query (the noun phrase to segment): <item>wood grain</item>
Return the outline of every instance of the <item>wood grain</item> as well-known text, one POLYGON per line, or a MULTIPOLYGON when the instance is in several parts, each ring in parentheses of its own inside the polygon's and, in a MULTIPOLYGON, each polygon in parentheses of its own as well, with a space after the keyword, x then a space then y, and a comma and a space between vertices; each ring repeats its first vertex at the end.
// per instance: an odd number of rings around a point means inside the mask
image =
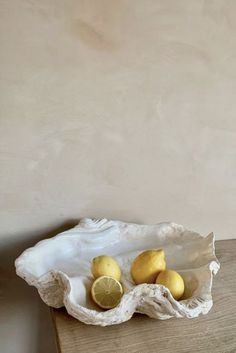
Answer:
POLYGON ((214 280, 213 291, 214 306, 208 315, 193 319, 173 319, 162 321, 151 319, 143 315, 136 315, 128 322, 118 325, 108 327, 88 326, 69 316, 64 309, 53 309, 51 310, 56 332, 59 352, 64 353, 141 353, 181 353, 236 353, 236 282, 235 278, 236 270, 236 240, 226 240, 216 242, 216 253, 221 264, 221 268, 214 280))

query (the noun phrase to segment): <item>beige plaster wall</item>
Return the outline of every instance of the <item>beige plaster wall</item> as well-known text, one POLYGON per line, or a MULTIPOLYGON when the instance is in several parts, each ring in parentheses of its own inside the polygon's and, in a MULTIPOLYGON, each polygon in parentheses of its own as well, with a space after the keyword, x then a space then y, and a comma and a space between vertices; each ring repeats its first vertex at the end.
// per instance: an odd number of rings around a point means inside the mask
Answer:
POLYGON ((205 233, 214 230, 218 238, 235 237, 236 216, 236 103, 235 99, 236 77, 236 1, 209 1, 162 1, 64 0, 20 1, 1 1, 1 19, 0 23, 1 43, 0 65, 1 69, 1 178, 0 182, 1 202, 1 230, 3 238, 17 238, 17 233, 22 232, 28 237, 36 230, 56 226, 64 220, 86 216, 119 218, 126 220, 152 223, 164 220, 173 220, 205 233))
POLYGON ((214 230, 218 238, 235 237, 236 216, 236 103, 235 99, 236 79, 236 1, 197 1, 192 0, 170 1, 60 0, 24 1, 1 1, 1 19, 0 24, 1 42, 0 65, 1 70, 0 123, 0 143, 1 171, 0 175, 1 239, 4 245, 31 239, 70 220, 86 216, 119 218, 125 220, 150 223, 166 220, 172 220, 205 233, 214 230))
POLYGON ((183 224, 204 234, 214 230, 218 239, 235 237, 236 177, 236 4, 235 0, 149 0, 49 0, 33 1, 1 0, 0 5, 0 156, 1 160, 0 179, 0 213, 1 221, 0 238, 5 270, 13 274, 12 260, 25 247, 44 237, 68 226, 83 216, 106 217, 148 223, 170 220, 183 224))

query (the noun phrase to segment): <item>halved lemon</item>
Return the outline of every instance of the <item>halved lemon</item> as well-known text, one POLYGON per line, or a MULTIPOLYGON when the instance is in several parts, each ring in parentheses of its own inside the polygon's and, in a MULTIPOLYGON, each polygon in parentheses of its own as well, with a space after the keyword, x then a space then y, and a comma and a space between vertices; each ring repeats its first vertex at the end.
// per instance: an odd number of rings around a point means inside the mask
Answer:
POLYGON ((101 308, 106 309, 110 309, 115 307, 118 305, 123 294, 123 289, 121 283, 115 279, 109 276, 101 276, 95 280, 92 286, 91 291, 92 297, 96 304, 100 306, 101 308))

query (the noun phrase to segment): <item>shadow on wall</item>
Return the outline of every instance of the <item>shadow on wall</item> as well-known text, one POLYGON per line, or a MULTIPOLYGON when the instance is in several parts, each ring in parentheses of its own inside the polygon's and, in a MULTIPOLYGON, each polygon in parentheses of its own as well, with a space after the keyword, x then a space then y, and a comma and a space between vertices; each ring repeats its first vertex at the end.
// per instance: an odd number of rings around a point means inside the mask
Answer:
POLYGON ((55 336, 51 319, 49 313, 49 309, 40 298, 35 288, 28 286, 21 278, 5 279, 0 278, 0 296, 1 318, 0 343, 1 341, 1 352, 22 353, 56 353, 55 336), (23 341, 27 344, 22 344, 23 341))
POLYGON ((72 219, 62 223, 56 227, 50 228, 46 230, 41 231, 39 230, 26 233, 20 233, 14 236, 18 239, 11 243, 10 241, 5 245, 1 246, 0 253, 1 265, 0 270, 1 276, 14 277, 16 276, 14 262, 17 257, 26 249, 33 246, 38 242, 44 239, 52 237, 56 235, 61 232, 65 231, 73 227, 78 224, 78 220, 72 219), (26 236, 29 239, 25 240, 26 236), (21 239, 24 238, 24 240, 21 239))
POLYGON ((25 281, 16 275, 14 263, 15 259, 27 248, 32 246, 37 242, 43 239, 52 237, 76 225, 79 220, 69 220, 53 228, 41 231, 33 231, 26 234, 18 233, 17 238, 18 240, 1 247, 0 252, 1 265, 0 272, 0 295, 1 321, 3 325, 3 330, 1 327, 0 337, 2 352, 23 353, 56 353, 55 336, 52 325, 52 321, 49 314, 49 309, 40 298, 37 291, 34 287, 30 287, 25 281), (9 327, 15 328, 11 334, 11 339, 9 339, 9 327), (23 340, 27 342, 26 346, 19 343, 23 340), (28 240, 21 240, 24 235, 25 238, 28 234, 28 240))

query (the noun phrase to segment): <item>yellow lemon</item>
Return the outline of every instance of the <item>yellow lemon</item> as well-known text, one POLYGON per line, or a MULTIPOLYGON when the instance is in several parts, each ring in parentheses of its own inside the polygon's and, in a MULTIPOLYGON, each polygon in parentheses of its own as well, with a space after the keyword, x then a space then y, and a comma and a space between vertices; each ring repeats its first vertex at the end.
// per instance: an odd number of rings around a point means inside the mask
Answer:
POLYGON ((180 274, 173 270, 164 270, 166 271, 162 271, 157 277, 156 282, 157 284, 161 284, 168 288, 170 291, 173 297, 177 300, 179 300, 182 296, 184 292, 184 283, 183 279, 180 274))
POLYGON ((119 281, 121 277, 121 272, 120 268, 118 264, 112 257, 104 255, 100 255, 102 256, 95 257, 92 261, 91 267, 91 271, 95 279, 101 276, 109 276, 119 281))
POLYGON ((92 297, 96 304, 105 309, 109 309, 113 308, 118 305, 123 294, 123 290, 122 286, 119 281, 111 277, 107 276, 103 276, 96 279, 93 284, 91 290, 92 297))
POLYGON ((155 283, 156 278, 159 272, 165 270, 166 266, 165 259, 165 255, 163 250, 162 249, 154 250, 148 250, 143 252, 136 257, 133 262, 131 268, 131 275, 133 279, 136 284, 147 283, 155 283))

